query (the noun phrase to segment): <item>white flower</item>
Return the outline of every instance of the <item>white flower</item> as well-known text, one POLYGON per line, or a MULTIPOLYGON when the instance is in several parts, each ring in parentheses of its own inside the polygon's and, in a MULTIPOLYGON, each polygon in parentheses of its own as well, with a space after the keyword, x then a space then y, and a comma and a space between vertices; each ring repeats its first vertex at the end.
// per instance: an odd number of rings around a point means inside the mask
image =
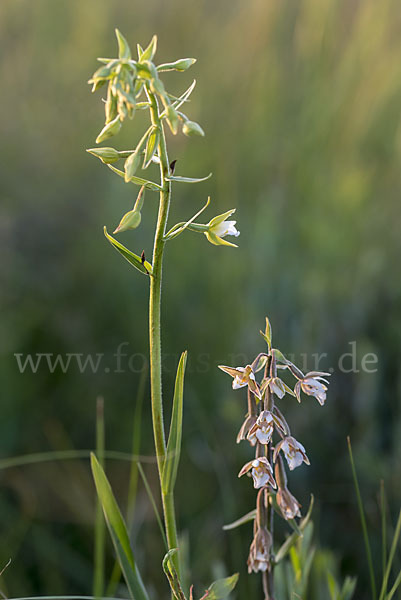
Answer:
POLYGON ((260 527, 257 531, 252 542, 247 563, 248 565, 248 573, 261 571, 264 572, 270 569, 270 551, 272 544, 272 537, 269 531, 265 528, 260 527))
POLYGON ((287 461, 290 470, 292 470, 300 465, 304 462, 308 465, 310 464, 309 460, 306 454, 305 449, 301 443, 291 436, 288 436, 281 440, 275 447, 273 458, 275 462, 280 449, 283 453, 287 461))
POLYGON ((229 366, 219 365, 219 368, 224 372, 228 374, 233 377, 233 381, 232 385, 233 389, 238 389, 243 387, 248 386, 250 391, 260 400, 260 392, 259 387, 255 380, 255 376, 252 369, 251 365, 247 365, 246 367, 238 367, 234 368, 229 366))
POLYGON ((273 434, 274 428, 274 419, 273 414, 269 411, 262 411, 253 427, 249 431, 248 435, 248 439, 252 445, 252 441, 255 437, 261 444, 268 444, 271 440, 273 434))
POLYGON ((266 457, 260 457, 246 463, 239 473, 238 477, 240 477, 252 469, 251 473, 253 480, 255 489, 259 489, 268 485, 269 483, 272 487, 276 488, 276 483, 274 479, 273 474, 272 468, 269 462, 266 457))
POLYGON ((287 392, 295 397, 293 390, 286 385, 279 377, 271 377, 262 381, 261 390, 262 395, 268 387, 270 392, 276 395, 281 400, 287 392))
POLYGON ((237 221, 225 220, 234 213, 236 209, 232 209, 224 213, 213 218, 207 225, 208 229, 204 232, 209 242, 215 245, 226 245, 236 247, 238 246, 222 239, 228 235, 239 237, 240 233, 235 226, 237 221))
POLYGON ((329 384, 329 382, 323 377, 331 375, 329 373, 312 371, 308 373, 301 379, 297 383, 295 387, 295 391, 298 401, 300 401, 300 391, 302 390, 305 394, 310 395, 315 397, 321 405, 324 405, 326 398, 327 386, 323 383, 329 384))

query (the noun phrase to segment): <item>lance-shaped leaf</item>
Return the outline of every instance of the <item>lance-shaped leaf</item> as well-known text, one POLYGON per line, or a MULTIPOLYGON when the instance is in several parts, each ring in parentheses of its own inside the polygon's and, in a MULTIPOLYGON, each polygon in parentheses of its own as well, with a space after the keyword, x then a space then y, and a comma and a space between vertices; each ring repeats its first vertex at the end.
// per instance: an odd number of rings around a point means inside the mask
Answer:
POLYGON ((171 493, 174 489, 180 457, 182 433, 183 407, 183 397, 184 379, 187 357, 186 351, 181 355, 177 370, 173 401, 173 405, 169 435, 166 452, 166 459, 164 463, 162 478, 162 489, 164 494, 171 493))
POLYGON ((201 600, 219 600, 227 597, 230 593, 235 587, 237 583, 239 576, 238 572, 229 577, 215 581, 211 585, 202 597, 201 600))
MULTIPOLYGON (((129 181, 137 185, 142 186, 152 191, 161 191, 162 187, 154 182, 138 177, 134 176, 129 179, 129 181)), ((124 179, 125 179, 125 173, 119 169, 110 164, 106 164, 111 170, 124 179)))
POLYGON ((173 176, 173 175, 166 177, 166 180, 170 181, 188 183, 196 183, 204 181, 209 179, 212 175, 212 173, 209 173, 209 175, 205 177, 201 178, 194 178, 178 176, 173 176))
POLYGON ((229 530, 234 529, 239 526, 246 523, 254 520, 257 512, 255 507, 255 509, 254 509, 235 521, 229 524, 223 526, 223 530, 229 530))
POLYGON ((108 234, 106 227, 104 227, 104 234, 113 247, 133 266, 141 272, 147 275, 152 275, 152 265, 146 260, 142 261, 141 257, 133 253, 120 243, 108 234))
MULTIPOLYGON (((287 539, 282 545, 278 551, 275 557, 275 563, 279 562, 284 558, 291 548, 303 534, 303 532, 307 525, 310 520, 313 508, 314 501, 314 497, 315 496, 311 495, 311 499, 307 513, 303 519, 301 520, 297 531, 295 530, 287 539)), ((291 521, 286 521, 291 524, 291 521)))
POLYGON ((98 497, 102 507, 107 525, 113 542, 118 560, 126 582, 131 598, 135 600, 150 600, 143 583, 133 555, 126 526, 111 488, 103 469, 92 452, 91 455, 91 466, 98 497))

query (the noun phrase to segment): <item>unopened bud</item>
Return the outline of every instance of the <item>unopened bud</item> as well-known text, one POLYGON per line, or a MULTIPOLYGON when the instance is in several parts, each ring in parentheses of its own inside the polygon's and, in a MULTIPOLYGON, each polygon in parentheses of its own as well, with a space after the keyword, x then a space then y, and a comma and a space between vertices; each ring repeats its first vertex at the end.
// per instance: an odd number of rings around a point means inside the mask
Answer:
POLYGON ((187 136, 194 136, 192 135, 204 136, 205 134, 203 130, 199 124, 193 121, 187 120, 183 125, 182 132, 187 136))
POLYGON ((103 163, 107 164, 115 162, 120 158, 118 151, 111 147, 103 147, 101 148, 88 149, 87 151, 96 157, 100 159, 103 163))
POLYGON ((121 128, 121 124, 120 117, 118 116, 108 123, 104 127, 96 139, 96 143, 100 143, 106 139, 115 135, 119 132, 121 128))
POLYGON ((173 70, 181 72, 185 71, 191 67, 197 60, 193 58, 184 58, 171 63, 166 63, 162 64, 157 67, 158 71, 171 71, 173 70))
POLYGON ((173 107, 173 106, 169 104, 166 109, 166 114, 168 123, 171 130, 175 136, 178 130, 178 117, 177 113, 173 107))

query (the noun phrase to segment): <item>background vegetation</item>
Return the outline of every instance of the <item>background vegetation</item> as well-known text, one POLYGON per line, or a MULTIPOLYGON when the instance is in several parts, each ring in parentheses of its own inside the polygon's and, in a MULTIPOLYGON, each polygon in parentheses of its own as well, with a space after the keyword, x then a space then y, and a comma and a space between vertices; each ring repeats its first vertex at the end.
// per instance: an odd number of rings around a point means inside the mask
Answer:
MULTIPOLYGON (((202 176, 213 170, 214 178, 197 186, 176 186, 172 216, 192 215, 210 193, 214 207, 210 216, 236 206, 241 233, 239 250, 211 247, 202 236, 188 233, 169 246, 166 257, 164 330, 165 380, 171 390, 179 352, 188 348, 183 455, 178 478, 178 510, 192 568, 190 580, 206 586, 213 577, 240 570, 239 597, 255 597, 259 577, 245 577, 245 563, 251 532, 248 526, 226 533, 221 526, 251 509, 253 492, 236 474, 249 455, 248 446, 233 446, 246 407, 241 393, 232 393, 216 364, 241 364, 264 347, 258 332, 269 314, 278 346, 296 355, 306 353, 313 368, 312 353, 328 353, 319 366, 334 369, 329 400, 322 410, 313 398, 285 409, 295 434, 304 442, 313 465, 293 474, 292 490, 306 508, 310 490, 318 498, 313 518, 320 542, 338 557, 341 572, 358 574, 358 599, 365 597, 368 581, 345 438, 351 435, 373 538, 375 561, 379 566, 380 540, 377 496, 380 478, 384 478, 392 519, 400 503, 401 469, 400 361, 401 333, 400 237, 401 132, 401 14, 398 0, 201 1, 47 0, 2 0, 0 7, 1 144, 0 149, 1 236, 1 456, 95 446, 95 397, 105 397, 107 448, 129 452, 140 369, 147 352, 147 283, 114 253, 103 237, 102 225, 112 228, 131 205, 134 191, 83 151, 93 144, 102 123, 101 97, 92 97, 86 81, 96 67, 96 56, 116 54, 113 27, 118 27, 133 45, 159 35, 159 62, 193 55, 199 60, 187 75, 168 75, 179 93, 196 77, 198 82, 189 113, 207 131, 204 139, 177 138, 171 141, 178 174, 202 176), (96 374, 76 368, 19 372, 14 353, 103 353, 107 356, 96 374), (355 340, 358 372, 343 373, 337 365, 355 340), (136 356, 117 373, 113 356, 121 342, 129 342, 123 351, 136 356), (374 352, 378 357, 377 372, 367 373, 360 368, 363 355, 374 352)), ((0 505, 1 525, 0 566, 13 559, 0 587, 9 595, 91 593, 94 492, 87 459, 16 467, 1 471, 0 505)), ((160 591, 163 579, 157 526, 143 488, 139 488, 132 536, 145 577, 160 591)), ((155 216, 156 203, 149 193, 141 229, 121 236, 123 242, 152 253, 148 224, 155 216)), ((124 507, 130 464, 111 460, 107 466, 116 494, 124 507)), ((152 453, 150 410, 146 391, 141 432, 141 454, 152 453)), ((132 122, 132 139, 136 139, 143 125, 140 115, 132 122)), ((151 483, 157 476, 154 464, 145 467, 151 483)), ((122 133, 120 145, 130 147, 130 138, 122 133)), ((114 564, 109 545, 108 570, 114 564)))

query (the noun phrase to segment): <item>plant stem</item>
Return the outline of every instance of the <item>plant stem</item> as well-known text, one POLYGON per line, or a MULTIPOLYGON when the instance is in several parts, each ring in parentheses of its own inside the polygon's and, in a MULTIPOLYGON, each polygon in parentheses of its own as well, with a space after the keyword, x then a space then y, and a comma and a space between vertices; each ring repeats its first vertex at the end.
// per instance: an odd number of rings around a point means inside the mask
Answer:
MULTIPOLYGON (((171 195, 171 184, 166 178, 169 173, 169 163, 163 126, 160 119, 156 97, 148 90, 152 124, 160 129, 160 135, 158 149, 160 160, 160 167, 161 187, 157 225, 154 239, 153 256, 153 273, 150 280, 149 322, 150 356, 151 397, 153 429, 160 483, 162 482, 162 476, 166 453, 166 447, 163 414, 162 389, 161 333, 160 323, 161 301, 162 267, 165 242, 163 238, 165 234, 171 195)), ((169 549, 178 547, 173 493, 166 494, 162 493, 162 498, 165 526, 169 549)), ((178 552, 171 558, 178 573, 179 569, 178 552)))

